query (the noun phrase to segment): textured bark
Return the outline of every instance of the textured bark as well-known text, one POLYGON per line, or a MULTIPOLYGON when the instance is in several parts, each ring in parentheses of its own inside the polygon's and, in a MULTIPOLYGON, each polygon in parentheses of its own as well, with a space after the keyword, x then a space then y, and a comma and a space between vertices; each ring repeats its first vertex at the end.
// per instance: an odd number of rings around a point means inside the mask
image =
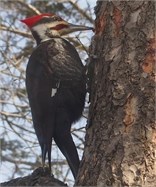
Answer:
POLYGON ((156 184, 156 127, 154 121, 154 74, 155 52, 156 47, 155 40, 155 1, 114 1, 110 2, 102 1, 98 1, 95 10, 96 17, 95 24, 95 35, 92 40, 90 51, 90 59, 92 66, 94 63, 94 70, 91 87, 91 102, 85 148, 80 170, 77 178, 76 185, 85 186, 125 186, 146 186, 154 187, 156 184))
POLYGON ((10 180, 11 181, 5 182, 0 184, 1 187, 6 186, 67 186, 67 185, 60 181, 56 179, 52 176, 49 175, 49 171, 46 167, 44 172, 43 169, 44 168, 37 168, 31 175, 27 176, 14 179, 10 180))

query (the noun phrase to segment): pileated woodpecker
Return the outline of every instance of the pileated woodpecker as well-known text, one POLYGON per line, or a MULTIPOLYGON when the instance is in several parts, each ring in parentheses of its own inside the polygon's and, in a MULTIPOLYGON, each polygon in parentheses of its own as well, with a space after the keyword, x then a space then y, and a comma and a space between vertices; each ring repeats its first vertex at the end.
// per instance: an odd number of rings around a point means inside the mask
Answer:
POLYGON ((36 16, 30 17, 21 21, 27 25, 31 31, 33 36, 37 43, 37 46, 34 50, 29 60, 26 71, 26 85, 32 116, 34 127, 42 152, 42 164, 44 168, 46 156, 48 153, 48 160, 50 172, 51 172, 51 152, 52 140, 53 138, 59 148, 66 158, 75 179, 76 177, 79 166, 79 159, 77 151, 70 132, 71 124, 76 121, 81 117, 85 102, 86 88, 86 80, 85 69, 78 54, 73 45, 72 45, 66 40, 61 37, 61 36, 72 32, 93 29, 89 27, 70 24, 60 17, 53 14, 42 14, 36 16))

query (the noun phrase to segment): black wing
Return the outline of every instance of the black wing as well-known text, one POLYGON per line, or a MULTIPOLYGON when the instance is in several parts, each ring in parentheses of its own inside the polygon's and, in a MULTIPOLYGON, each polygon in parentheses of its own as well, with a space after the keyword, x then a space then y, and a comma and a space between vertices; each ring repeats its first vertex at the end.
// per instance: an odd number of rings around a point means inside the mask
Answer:
POLYGON ((58 146, 67 159, 68 162, 72 170, 74 176, 76 176, 79 164, 78 154, 70 133, 71 123, 78 119, 81 115, 83 110, 85 99, 86 88, 84 67, 80 59, 78 54, 75 49, 70 43, 63 39, 59 38, 55 38, 48 41, 41 43, 34 51, 29 60, 26 73, 26 84, 28 95, 29 100, 31 108, 34 126, 42 151, 42 161, 44 165, 46 153, 48 152, 49 165, 51 168, 51 145, 53 136, 58 146), (56 95, 52 97, 52 92, 53 88, 58 88, 56 95), (61 85, 57 86, 58 82, 61 85))

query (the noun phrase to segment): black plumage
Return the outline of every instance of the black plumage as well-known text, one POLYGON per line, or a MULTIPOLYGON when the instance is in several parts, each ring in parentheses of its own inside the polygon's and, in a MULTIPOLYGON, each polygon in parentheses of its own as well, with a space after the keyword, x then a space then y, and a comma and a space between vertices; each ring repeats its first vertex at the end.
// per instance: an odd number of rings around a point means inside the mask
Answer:
POLYGON ((81 117, 85 102, 86 86, 86 82, 85 69, 75 48, 67 41, 59 37, 55 37, 43 42, 39 44, 33 52, 29 60, 26 72, 26 87, 30 104, 35 131, 42 151, 42 161, 44 166, 46 154, 48 154, 49 167, 51 168, 51 152, 52 140, 53 138, 59 148, 66 158, 75 178, 78 172, 79 164, 79 159, 77 151, 70 132, 71 124, 76 121, 81 117))

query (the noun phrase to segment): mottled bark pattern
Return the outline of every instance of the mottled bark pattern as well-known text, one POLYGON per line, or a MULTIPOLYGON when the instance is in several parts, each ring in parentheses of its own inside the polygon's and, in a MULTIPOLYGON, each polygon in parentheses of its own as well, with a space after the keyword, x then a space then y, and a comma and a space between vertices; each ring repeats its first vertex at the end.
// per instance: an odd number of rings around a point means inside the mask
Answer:
POLYGON ((154 121, 154 73, 155 51, 156 47, 155 42, 155 2, 153 1, 99 1, 97 4, 95 11, 97 17, 95 23, 95 35, 92 41, 90 52, 90 62, 95 64, 91 93, 91 105, 89 115, 88 125, 91 126, 87 129, 85 149, 76 185, 87 186, 87 185, 94 186, 147 186, 154 187, 156 184, 156 154, 155 150, 156 146, 156 127, 154 121))
POLYGON ((14 179, 11 180, 6 182, 0 183, 0 186, 2 187, 7 186, 5 187, 12 186, 18 186, 16 187, 24 186, 28 186, 26 187, 31 186, 29 187, 34 186, 56 186, 54 187, 59 186, 67 186, 67 185, 57 179, 54 178, 54 176, 50 176, 49 171, 50 173, 49 168, 44 168, 44 171, 42 167, 35 169, 32 174, 24 177, 21 177, 14 179))

